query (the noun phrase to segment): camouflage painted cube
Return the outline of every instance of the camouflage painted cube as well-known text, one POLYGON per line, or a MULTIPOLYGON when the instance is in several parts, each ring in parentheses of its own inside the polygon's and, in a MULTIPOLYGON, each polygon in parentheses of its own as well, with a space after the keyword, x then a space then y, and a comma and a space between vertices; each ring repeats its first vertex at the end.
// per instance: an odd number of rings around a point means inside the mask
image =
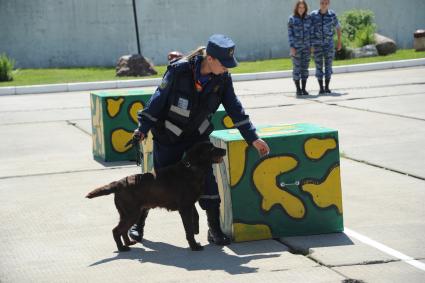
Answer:
POLYGON ((152 95, 152 92, 141 90, 127 90, 123 91, 100 91, 91 93, 90 98, 91 103, 92 125, 93 153, 94 158, 104 161, 124 161, 135 160, 136 154, 132 146, 125 146, 128 140, 132 139, 132 134, 138 123, 137 118, 137 111, 143 109, 152 95))
POLYGON ((292 124, 257 127, 258 135, 267 142, 271 149, 270 156, 260 159, 254 147, 249 147, 236 129, 216 131, 211 135, 211 139, 214 144, 227 150, 227 154, 223 163, 214 166, 214 171, 218 183, 221 200, 221 223, 223 231, 237 242, 282 237, 339 232, 343 231, 343 219, 338 142, 338 132, 334 130, 310 124, 292 124))
POLYGON ((214 130, 217 130, 230 129, 234 128, 234 124, 232 120, 227 114, 227 113, 222 105, 220 105, 220 106, 216 112, 213 116, 211 121, 214 127, 214 130))

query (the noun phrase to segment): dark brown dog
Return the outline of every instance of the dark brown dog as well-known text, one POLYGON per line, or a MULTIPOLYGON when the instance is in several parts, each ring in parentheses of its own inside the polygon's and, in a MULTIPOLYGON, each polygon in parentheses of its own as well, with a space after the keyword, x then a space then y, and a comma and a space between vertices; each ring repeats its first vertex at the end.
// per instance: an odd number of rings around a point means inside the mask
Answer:
POLYGON ((172 211, 178 210, 181 216, 186 234, 186 238, 192 250, 202 250, 202 246, 195 241, 194 235, 199 229, 196 209, 194 205, 199 198, 203 191, 206 173, 213 163, 218 163, 222 161, 222 157, 226 154, 226 150, 215 147, 209 142, 203 142, 195 145, 188 150, 183 160, 174 165, 163 168, 156 172, 156 177, 150 173, 132 175, 94 190, 85 197, 92 198, 113 193, 115 194, 114 201, 117 209, 120 215, 120 220, 117 226, 112 230, 114 239, 119 251, 126 251, 130 250, 129 246, 137 242, 130 240, 127 234, 129 229, 138 219, 141 213, 141 208, 151 208, 160 207, 172 211), (125 245, 121 242, 121 237, 123 238, 125 245))

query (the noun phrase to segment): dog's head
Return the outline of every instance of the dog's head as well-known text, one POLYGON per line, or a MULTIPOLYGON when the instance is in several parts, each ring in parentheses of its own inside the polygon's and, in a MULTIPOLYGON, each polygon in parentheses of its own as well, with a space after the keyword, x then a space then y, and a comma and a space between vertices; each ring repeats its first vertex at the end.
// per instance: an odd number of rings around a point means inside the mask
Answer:
POLYGON ((223 161, 223 158, 226 154, 226 150, 216 147, 210 142, 202 142, 196 144, 187 151, 185 156, 184 161, 194 165, 202 166, 203 165, 210 165, 214 163, 219 163, 223 161))

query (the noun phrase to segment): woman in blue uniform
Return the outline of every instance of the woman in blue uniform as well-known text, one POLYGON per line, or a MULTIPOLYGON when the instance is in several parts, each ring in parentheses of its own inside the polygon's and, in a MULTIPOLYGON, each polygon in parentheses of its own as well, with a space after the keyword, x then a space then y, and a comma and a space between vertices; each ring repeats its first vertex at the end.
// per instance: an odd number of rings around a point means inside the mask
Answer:
MULTIPOLYGON (((169 65, 161 83, 152 97, 146 108, 138 114, 139 126, 134 133, 135 137, 143 140, 151 129, 154 141, 153 149, 154 169, 158 169, 179 162, 185 151, 198 142, 209 140, 209 136, 213 129, 211 119, 221 103, 247 143, 255 147, 261 156, 267 155, 269 151, 268 145, 256 135, 256 130, 235 94, 231 77, 227 70, 236 66, 237 62, 234 56, 235 45, 229 37, 219 34, 215 34, 210 37, 206 48, 200 48, 191 54, 169 65)), ((211 168, 206 180, 204 193, 200 198, 199 203, 202 209, 206 210, 209 228, 208 233, 208 240, 218 245, 225 245, 230 244, 230 239, 224 235, 220 228, 219 215, 219 208, 220 200, 217 184, 211 168)), ((143 237, 143 230, 148 211, 145 210, 137 224, 130 231, 130 238, 140 242, 143 237)))
POLYGON ((314 59, 316 67, 316 77, 320 86, 319 94, 331 93, 329 87, 331 76, 333 72, 332 67, 335 52, 333 39, 336 29, 337 37, 337 51, 340 51, 342 47, 341 38, 341 28, 335 12, 329 9, 330 5, 330 0, 320 0, 320 9, 312 11, 310 15, 312 20, 313 30, 312 42, 314 53, 314 59), (325 77, 325 86, 323 86, 323 77, 325 77), (324 72, 323 69, 323 64, 324 66, 324 72))
POLYGON ((296 95, 306 95, 310 94, 306 90, 307 79, 309 74, 308 69, 310 60, 311 46, 312 22, 310 17, 308 14, 308 6, 306 2, 302 0, 298 0, 295 6, 293 14, 288 21, 288 36, 290 47, 290 53, 293 65, 293 78, 296 88, 296 95), (300 84, 300 78, 301 80, 301 87, 300 84))

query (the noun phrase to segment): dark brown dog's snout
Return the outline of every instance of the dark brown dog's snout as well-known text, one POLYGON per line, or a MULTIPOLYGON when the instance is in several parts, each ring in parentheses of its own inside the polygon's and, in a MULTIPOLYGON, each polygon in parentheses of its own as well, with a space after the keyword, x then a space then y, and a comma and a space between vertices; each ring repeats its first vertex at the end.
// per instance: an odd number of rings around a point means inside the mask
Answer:
POLYGON ((214 147, 213 152, 212 150, 213 155, 213 159, 214 163, 221 163, 223 160, 223 158, 226 154, 226 150, 221 148, 214 147))
POLYGON ((222 156, 222 157, 226 155, 226 150, 221 148, 217 148, 218 154, 218 155, 222 156))

